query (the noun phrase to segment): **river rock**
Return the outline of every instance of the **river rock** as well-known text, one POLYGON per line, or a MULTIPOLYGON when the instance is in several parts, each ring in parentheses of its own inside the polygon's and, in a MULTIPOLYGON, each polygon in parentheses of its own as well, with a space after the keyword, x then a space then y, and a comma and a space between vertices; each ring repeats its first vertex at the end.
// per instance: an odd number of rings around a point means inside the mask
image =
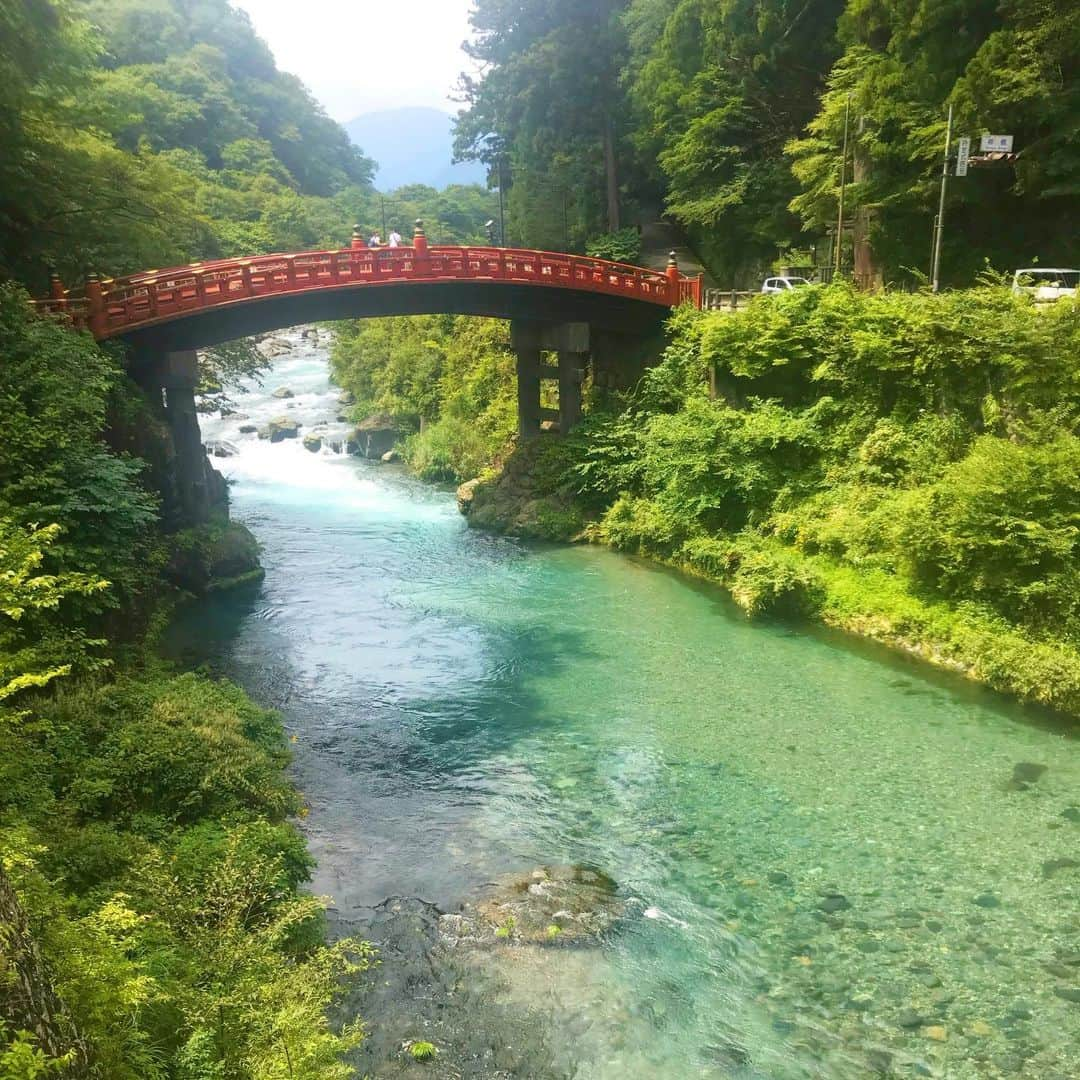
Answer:
POLYGON ((249 423, 240 425, 239 432, 245 434, 256 433, 258 429, 257 425, 249 423))
POLYGON ((476 490, 481 482, 480 478, 475 478, 461 484, 457 489, 456 494, 457 505, 460 513, 467 516, 471 510, 476 490))
POLYGON ((270 337, 259 342, 256 346, 257 351, 265 358, 272 359, 289 352, 291 348, 291 344, 285 339, 277 337, 270 337))
POLYGON ((340 405, 349 406, 355 404, 355 397, 351 391, 347 390, 342 390, 337 396, 337 401, 340 405))
POLYGON ((313 453, 319 452, 322 447, 322 438, 316 434, 308 434, 303 437, 302 444, 305 449, 313 453))
POLYGON ((272 443, 280 442, 286 439, 296 439, 301 425, 296 421, 284 416, 280 416, 272 420, 258 432, 259 438, 268 439, 272 443))
POLYGON ((821 910, 829 913, 833 913, 850 909, 852 905, 844 895, 837 893, 829 893, 819 901, 818 906, 821 910))
POLYGON ((626 909, 611 878, 599 871, 579 865, 553 865, 502 877, 493 883, 484 897, 463 909, 459 920, 444 921, 441 930, 451 936, 489 943, 510 941, 541 945, 576 945, 592 943, 617 920, 625 915, 626 909))
POLYGON ((500 472, 483 478, 466 490, 470 494, 465 503, 459 502, 470 526, 523 537, 563 541, 584 539, 585 520, 581 511, 577 493, 572 484, 561 484, 552 490, 549 448, 556 444, 549 438, 535 438, 521 442, 505 461, 500 472))
POLYGON ((211 440, 204 445, 207 453, 214 457, 221 458, 227 458, 235 456, 238 452, 238 448, 234 444, 224 440, 211 440))
POLYGON ((306 340, 317 341, 319 336, 317 328, 308 326, 301 329, 300 335, 302 339, 306 340))
POLYGON ((398 432, 392 418, 384 414, 375 414, 366 418, 357 425, 350 439, 356 446, 355 453, 370 459, 381 459, 382 455, 393 448, 398 438, 398 432))
POLYGON ((281 399, 291 398, 295 396, 293 391, 287 387, 283 386, 273 390, 273 397, 281 399))
POLYGON ((401 461, 400 454, 395 450, 389 450, 381 456, 380 460, 384 463, 395 463, 401 461))

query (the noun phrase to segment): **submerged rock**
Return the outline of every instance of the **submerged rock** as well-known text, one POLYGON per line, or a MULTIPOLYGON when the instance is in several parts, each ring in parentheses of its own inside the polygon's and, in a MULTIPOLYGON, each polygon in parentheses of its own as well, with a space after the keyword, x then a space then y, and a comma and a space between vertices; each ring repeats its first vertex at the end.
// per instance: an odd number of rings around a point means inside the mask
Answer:
POLYGON ((258 432, 259 438, 268 440, 273 444, 284 440, 297 438, 301 425, 296 421, 284 416, 280 416, 272 420, 258 432))
POLYGON ((243 424, 239 427, 239 433, 245 434, 256 433, 258 429, 257 425, 249 423, 243 424))
POLYGON ((626 913, 625 902, 619 897, 615 882, 600 871, 577 865, 554 865, 506 876, 493 883, 488 894, 473 905, 467 905, 460 915, 444 916, 440 923, 440 931, 449 938, 489 943, 511 941, 542 945, 583 944, 593 942, 626 913))
POLYGON ((1028 762, 1020 762, 1014 766, 1009 786, 1012 790, 1026 790, 1040 779, 1047 771, 1047 766, 1028 762))
POLYGON ((273 390, 273 397, 281 399, 292 398, 295 396, 293 391, 287 387, 283 386, 273 390))

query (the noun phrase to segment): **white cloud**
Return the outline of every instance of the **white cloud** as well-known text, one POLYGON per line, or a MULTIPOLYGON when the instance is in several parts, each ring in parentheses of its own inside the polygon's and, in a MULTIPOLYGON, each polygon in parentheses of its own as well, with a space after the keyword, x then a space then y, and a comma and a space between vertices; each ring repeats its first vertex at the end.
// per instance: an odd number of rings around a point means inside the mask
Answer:
POLYGON ((279 68, 299 76, 334 119, 344 122, 371 110, 408 105, 426 105, 453 112, 459 107, 448 99, 459 73, 472 66, 459 47, 468 36, 468 15, 472 0, 242 0, 233 0, 234 6, 248 12, 256 31, 272 49, 279 68))

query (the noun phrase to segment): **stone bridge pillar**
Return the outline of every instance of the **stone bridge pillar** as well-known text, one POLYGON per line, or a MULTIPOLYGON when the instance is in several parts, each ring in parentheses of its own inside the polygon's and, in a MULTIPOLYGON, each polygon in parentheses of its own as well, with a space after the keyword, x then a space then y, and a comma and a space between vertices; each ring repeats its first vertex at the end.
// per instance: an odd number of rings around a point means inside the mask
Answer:
POLYGON ((167 528, 173 530, 201 525, 214 518, 227 518, 227 491, 224 479, 212 466, 203 447, 195 398, 198 381, 198 364, 196 351, 162 351, 140 350, 132 355, 129 371, 144 393, 149 409, 149 429, 130 432, 126 448, 149 463, 152 485, 161 493, 163 518, 167 528))
POLYGON ((204 524, 210 518, 211 500, 208 485, 208 464, 203 446, 195 402, 195 391, 198 384, 197 353, 193 350, 164 353, 160 361, 157 374, 165 396, 166 416, 172 436, 175 453, 175 477, 179 508, 186 524, 204 524))
POLYGON ((540 435, 542 421, 557 421, 560 433, 566 434, 580 421, 582 412, 582 387, 590 352, 590 324, 579 322, 552 324, 515 320, 511 324, 511 341, 517 360, 519 438, 526 439, 540 435), (548 379, 558 382, 558 410, 546 408, 541 405, 541 381, 548 379), (556 353, 557 364, 544 362, 544 353, 556 353))

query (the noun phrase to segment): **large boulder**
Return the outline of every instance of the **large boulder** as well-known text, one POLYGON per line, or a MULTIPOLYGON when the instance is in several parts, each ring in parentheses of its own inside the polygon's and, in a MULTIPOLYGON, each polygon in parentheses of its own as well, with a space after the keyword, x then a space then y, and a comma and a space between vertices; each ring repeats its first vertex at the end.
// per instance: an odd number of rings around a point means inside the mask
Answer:
POLYGON ((272 359, 291 351, 291 344, 286 339, 275 337, 270 337, 259 342, 256 346, 257 351, 266 359, 272 359))
POLYGON ((349 441, 356 445, 355 453, 370 459, 381 459, 386 452, 393 449, 398 437, 398 432, 392 418, 384 414, 376 414, 366 418, 357 425, 349 441))
POLYGON ((238 448, 233 443, 223 440, 209 440, 205 445, 207 453, 214 457, 221 458, 227 458, 235 456, 238 452, 238 448))
POLYGON ((173 538, 174 545, 165 572, 174 585, 198 596, 261 581, 264 574, 259 562, 259 546, 254 537, 246 527, 236 522, 217 522, 187 530, 173 538))
POLYGON ((302 443, 305 449, 313 453, 318 453, 322 447, 322 436, 313 433, 303 436, 302 443))
POLYGON ((272 443, 277 443, 287 439, 297 439, 301 425, 296 421, 284 416, 278 416, 258 431, 259 438, 268 439, 272 443))

